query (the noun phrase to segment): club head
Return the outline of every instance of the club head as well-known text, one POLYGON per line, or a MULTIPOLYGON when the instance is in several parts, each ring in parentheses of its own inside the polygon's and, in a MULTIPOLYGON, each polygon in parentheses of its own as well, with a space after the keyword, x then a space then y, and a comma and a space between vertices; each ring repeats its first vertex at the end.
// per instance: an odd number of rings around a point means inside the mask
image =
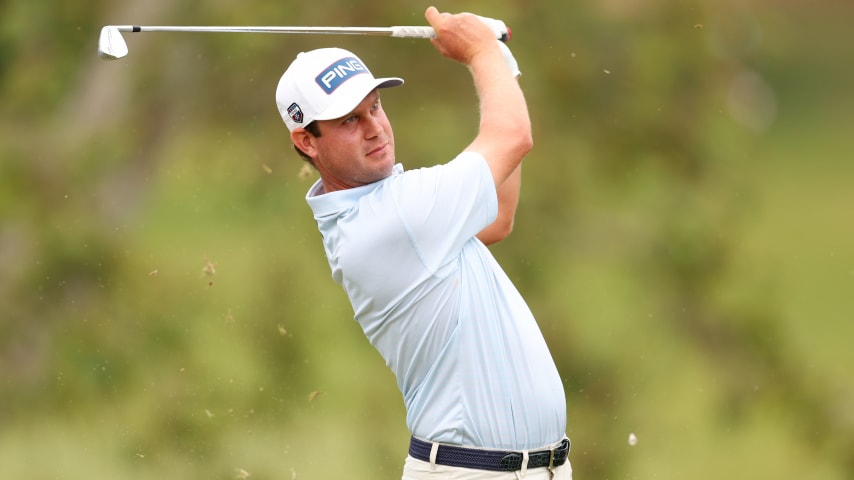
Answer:
POLYGON ((128 54, 128 48, 118 28, 114 26, 104 26, 101 30, 99 40, 98 53, 101 58, 107 60, 113 60, 121 58, 128 54))

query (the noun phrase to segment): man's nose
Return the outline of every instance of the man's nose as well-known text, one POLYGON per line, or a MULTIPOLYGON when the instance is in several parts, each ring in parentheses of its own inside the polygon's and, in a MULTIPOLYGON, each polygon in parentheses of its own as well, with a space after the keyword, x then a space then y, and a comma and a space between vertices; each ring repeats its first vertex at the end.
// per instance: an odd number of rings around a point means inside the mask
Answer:
POLYGON ((382 125, 379 120, 379 119, 372 116, 367 116, 367 123, 365 127, 365 134, 366 138, 372 138, 377 136, 381 134, 383 130, 382 125))

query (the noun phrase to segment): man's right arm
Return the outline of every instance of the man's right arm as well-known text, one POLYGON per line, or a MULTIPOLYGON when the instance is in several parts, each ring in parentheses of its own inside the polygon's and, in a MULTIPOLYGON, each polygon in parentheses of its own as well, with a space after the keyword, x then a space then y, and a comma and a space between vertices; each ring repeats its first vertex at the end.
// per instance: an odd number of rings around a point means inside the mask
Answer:
POLYGON ((525 99, 514 74, 507 65, 504 56, 491 29, 474 15, 439 13, 433 6, 426 10, 425 16, 437 33, 437 37, 431 41, 443 55, 467 65, 472 75, 480 102, 480 124, 478 134, 466 150, 478 152, 484 156, 492 174, 499 197, 499 218, 478 236, 487 244, 502 240, 511 230, 518 200, 519 190, 520 164, 522 159, 531 149, 533 145, 530 120, 525 99))

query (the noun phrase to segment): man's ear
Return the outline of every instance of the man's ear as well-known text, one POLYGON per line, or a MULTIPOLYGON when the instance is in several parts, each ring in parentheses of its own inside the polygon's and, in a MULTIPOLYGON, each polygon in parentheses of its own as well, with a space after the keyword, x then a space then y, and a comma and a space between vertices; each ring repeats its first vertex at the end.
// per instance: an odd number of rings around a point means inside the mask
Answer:
POLYGON ((297 128, 292 131, 290 135, 293 143, 298 149, 313 159, 316 158, 316 154, 315 139, 316 137, 303 128, 297 128))

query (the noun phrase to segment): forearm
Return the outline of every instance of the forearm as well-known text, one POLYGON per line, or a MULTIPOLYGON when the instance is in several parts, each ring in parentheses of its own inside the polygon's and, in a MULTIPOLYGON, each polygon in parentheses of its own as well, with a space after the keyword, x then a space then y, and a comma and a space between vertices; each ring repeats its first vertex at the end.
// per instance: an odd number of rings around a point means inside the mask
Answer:
POLYGON ((524 95, 517 80, 510 72, 500 50, 496 46, 480 53, 473 58, 469 65, 480 104, 480 122, 478 135, 467 149, 479 152, 486 157, 498 189, 515 172, 523 157, 529 152, 533 145, 530 120, 524 95))

